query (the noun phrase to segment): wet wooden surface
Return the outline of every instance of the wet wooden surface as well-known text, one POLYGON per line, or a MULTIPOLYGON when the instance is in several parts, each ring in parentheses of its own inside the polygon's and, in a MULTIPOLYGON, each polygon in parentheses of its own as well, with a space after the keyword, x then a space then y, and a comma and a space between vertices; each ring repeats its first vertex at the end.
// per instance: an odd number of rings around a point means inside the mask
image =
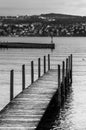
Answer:
POLYGON ((13 100, 10 104, 8 104, 6 108, 0 113, 0 130, 4 129, 5 130, 35 130, 47 107, 52 97, 56 91, 58 87, 57 79, 57 70, 51 70, 48 72, 38 80, 31 85, 27 88, 14 99, 13 100))

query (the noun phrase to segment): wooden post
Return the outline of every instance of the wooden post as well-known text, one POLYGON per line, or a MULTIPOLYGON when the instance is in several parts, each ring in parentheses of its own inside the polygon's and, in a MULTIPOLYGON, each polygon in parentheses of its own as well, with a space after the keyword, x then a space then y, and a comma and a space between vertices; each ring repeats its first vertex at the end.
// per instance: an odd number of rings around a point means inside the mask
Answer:
POLYGON ((22 92, 25 88, 25 64, 23 64, 22 67, 22 92))
POLYGON ((69 72, 70 84, 71 86, 71 56, 69 56, 69 72))
POLYGON ((65 100, 65 62, 63 60, 62 65, 62 90, 63 88, 62 93, 63 91, 62 95, 65 100))
POLYGON ((14 70, 11 70, 10 73, 10 101, 12 101, 14 96, 14 90, 13 92, 14 88, 14 70))
POLYGON ((50 54, 48 54, 48 72, 50 69, 50 54))
POLYGON ((31 61, 31 85, 34 81, 34 63, 35 62, 31 61))
POLYGON ((41 71, 40 73, 41 70, 40 65, 40 58, 38 58, 38 77, 39 79, 41 75, 41 71))
POLYGON ((46 72, 46 56, 44 56, 44 75, 46 72))
POLYGON ((66 77, 68 77, 68 57, 66 60, 66 77))
POLYGON ((71 63, 70 67, 71 65, 71 73, 70 71, 71 79, 71 85, 72 83, 72 65, 73 67, 72 58, 72 54, 70 55, 71 59, 70 57, 71 61, 70 65, 71 63))
POLYGON ((61 83, 60 70, 60 65, 58 65, 58 102, 59 108, 61 105, 61 83))
POLYGON ((70 56, 68 56, 68 84, 70 87, 70 56))
POLYGON ((65 87, 66 91, 65 89, 67 95, 68 85, 68 57, 66 60, 66 87, 65 85, 66 89, 65 87))

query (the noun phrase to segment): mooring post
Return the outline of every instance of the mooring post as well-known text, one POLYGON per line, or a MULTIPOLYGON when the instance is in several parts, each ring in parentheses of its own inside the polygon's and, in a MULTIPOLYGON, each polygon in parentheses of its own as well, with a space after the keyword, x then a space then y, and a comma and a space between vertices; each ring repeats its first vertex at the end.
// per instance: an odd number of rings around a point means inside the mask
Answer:
POLYGON ((58 65, 58 102, 59 108, 61 105, 61 82, 60 69, 60 65, 58 65))
POLYGON ((48 54, 48 72, 50 69, 50 54, 48 54))
POLYGON ((41 72, 41 68, 40 64, 41 66, 40 62, 40 58, 38 58, 38 78, 40 78, 41 74, 40 70, 41 72))
MULTIPOLYGON (((66 78, 69 78, 68 77, 68 57, 66 60, 66 78)), ((68 80, 69 79, 67 79, 67 80, 68 80)))
POLYGON ((70 84, 71 86, 71 54, 69 57, 69 66, 70 72, 69 72, 70 84))
POLYGON ((65 89, 67 95, 68 87, 68 57, 66 60, 66 91, 65 89))
POLYGON ((46 56, 44 56, 44 75, 46 72, 46 56))
POLYGON ((64 100, 65 98, 65 62, 63 60, 62 65, 62 96, 64 100))
POLYGON ((71 63, 69 64, 71 64, 70 67, 71 65, 71 70, 70 68, 71 72, 70 71, 71 79, 71 83, 72 85, 72 65, 73 67, 72 58, 72 54, 70 55, 71 59, 70 57, 71 61, 71 63))
POLYGON ((22 67, 22 92, 25 88, 25 64, 23 64, 22 67))
POLYGON ((68 56, 68 84, 70 87, 70 56, 68 56))
POLYGON ((10 73, 10 101, 12 101, 14 96, 14 90, 13 92, 14 88, 14 70, 11 70, 10 73))
POLYGON ((31 85, 34 81, 34 63, 35 62, 31 61, 31 85))

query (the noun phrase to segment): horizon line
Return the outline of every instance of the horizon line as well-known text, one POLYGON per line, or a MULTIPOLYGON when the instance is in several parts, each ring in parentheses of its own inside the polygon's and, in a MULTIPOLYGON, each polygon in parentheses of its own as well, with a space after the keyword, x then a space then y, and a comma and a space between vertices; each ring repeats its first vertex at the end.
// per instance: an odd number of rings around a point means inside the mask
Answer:
POLYGON ((14 17, 23 16, 38 16, 48 14, 57 14, 58 16, 58 14, 62 15, 66 15, 75 16, 86 17, 86 15, 73 14, 65 13, 56 13, 50 12, 52 13, 43 13, 37 14, 33 14, 27 15, 29 14, 23 14, 11 15, 0 15, 0 17, 9 17, 9 16, 13 17, 16 16, 14 17))

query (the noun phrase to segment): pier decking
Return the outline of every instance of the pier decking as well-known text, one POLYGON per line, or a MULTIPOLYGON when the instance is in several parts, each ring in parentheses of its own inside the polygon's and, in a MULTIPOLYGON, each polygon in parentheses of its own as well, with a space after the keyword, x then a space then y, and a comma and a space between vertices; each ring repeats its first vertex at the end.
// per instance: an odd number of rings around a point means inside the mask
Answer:
POLYGON ((0 130, 4 129, 5 130, 12 130, 10 129, 19 130, 42 130, 46 129, 45 124, 46 126, 45 118, 47 121, 47 116, 48 118, 51 112, 52 114, 55 107, 58 111, 64 103, 66 99, 67 94, 72 83, 72 53, 66 60, 66 65, 64 61, 62 62, 62 66, 61 68, 59 64, 57 68, 58 69, 50 69, 50 56, 48 53, 48 71, 46 71, 46 56, 44 56, 44 73, 41 77, 40 68, 40 59, 38 59, 38 78, 35 82, 34 79, 34 63, 35 62, 31 61, 31 84, 29 87, 25 88, 25 65, 22 66, 22 92, 15 97, 14 96, 14 70, 11 70, 10 77, 10 102, 0 113, 0 130), (43 121, 43 125, 42 123, 43 121))
POLYGON ((9 105, 7 105, 5 109, 1 112, 0 117, 0 129, 6 129, 4 130, 11 129, 15 129, 22 130, 20 129, 27 130, 34 130, 37 126, 45 111, 52 97, 56 91, 58 87, 57 80, 58 79, 57 74, 57 70, 51 70, 48 72, 38 80, 31 85, 27 88, 15 98, 11 101, 9 105))

